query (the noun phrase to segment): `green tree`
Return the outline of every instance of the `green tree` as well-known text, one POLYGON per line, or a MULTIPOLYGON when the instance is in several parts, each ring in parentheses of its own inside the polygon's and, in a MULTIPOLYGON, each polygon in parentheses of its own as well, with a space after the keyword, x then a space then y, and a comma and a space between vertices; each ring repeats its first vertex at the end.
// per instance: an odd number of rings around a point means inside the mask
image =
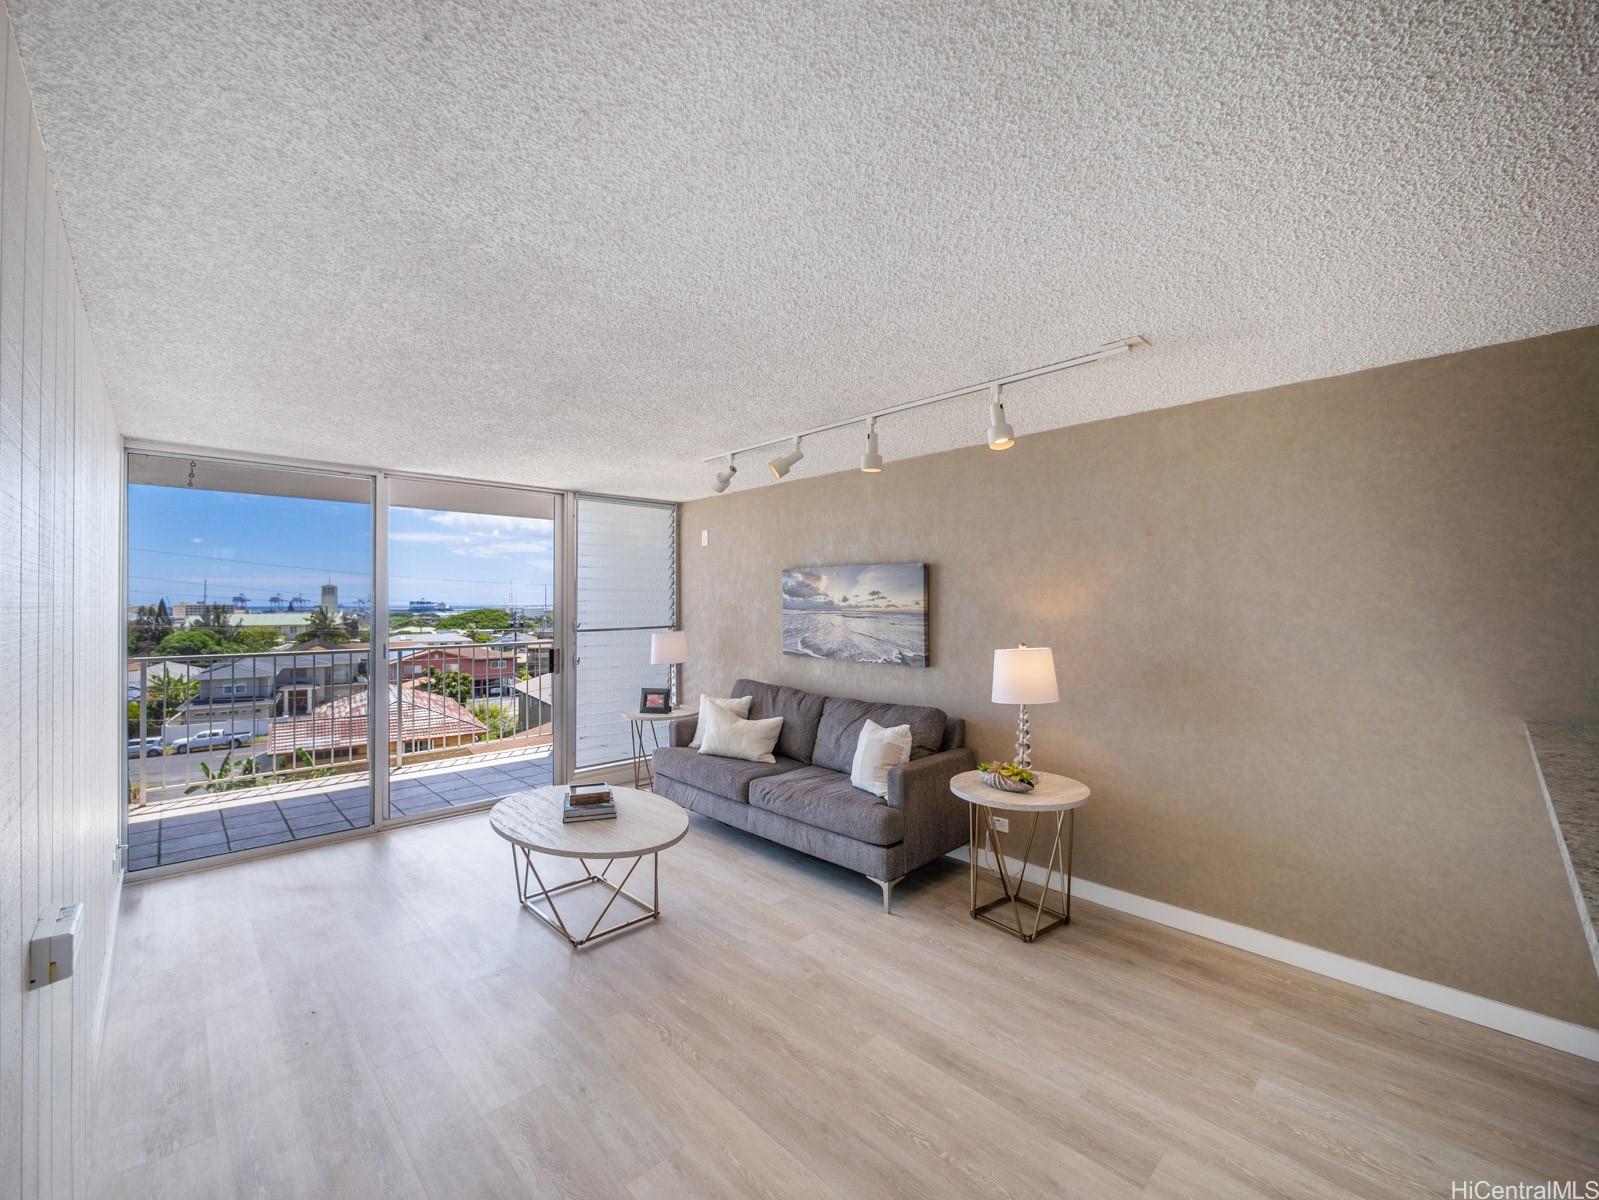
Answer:
POLYGON ((210 632, 218 642, 225 643, 232 638, 243 623, 231 620, 232 610, 228 605, 218 603, 203 605, 198 616, 190 620, 190 627, 210 632))
POLYGON ((347 642, 350 638, 345 626, 336 616, 325 608, 319 607, 309 614, 306 626, 295 640, 299 643, 316 642, 332 644, 347 642))
POLYGON ((166 636, 154 649, 157 656, 178 656, 223 653, 228 647, 210 631, 198 628, 191 628, 174 632, 166 636))
POLYGON ((487 727, 487 732, 477 736, 476 741, 493 741, 513 736, 519 732, 516 709, 512 707, 490 702, 478 702, 470 706, 470 710, 475 717, 487 727))
POLYGON ((146 702, 152 713, 158 713, 160 721, 198 694, 200 687, 199 681, 159 669, 148 674, 146 681, 146 702))
POLYGON ((437 627, 441 629, 484 630, 501 630, 511 628, 513 623, 510 614, 505 610, 497 608, 480 608, 466 611, 438 620, 437 627))
POLYGON ((164 598, 152 606, 140 605, 128 632, 128 647, 130 655, 139 656, 148 655, 167 636, 172 632, 172 620, 164 598))
POLYGON ((278 632, 270 627, 244 626, 236 628, 229 642, 229 647, 253 653, 261 653, 272 649, 282 640, 278 632))
POLYGON ((436 668, 430 668, 422 684, 428 691, 451 698, 461 703, 465 703, 470 700, 473 692, 473 680, 469 675, 458 671, 446 671, 436 668))

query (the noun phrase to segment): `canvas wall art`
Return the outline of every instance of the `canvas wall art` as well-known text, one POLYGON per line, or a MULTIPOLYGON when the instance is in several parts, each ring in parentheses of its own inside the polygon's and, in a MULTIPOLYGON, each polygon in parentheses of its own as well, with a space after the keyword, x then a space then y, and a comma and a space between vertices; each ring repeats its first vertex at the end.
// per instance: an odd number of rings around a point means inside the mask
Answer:
POLYGON ((843 661, 927 667, 929 618, 926 563, 859 564, 787 568, 782 574, 783 653, 843 661))

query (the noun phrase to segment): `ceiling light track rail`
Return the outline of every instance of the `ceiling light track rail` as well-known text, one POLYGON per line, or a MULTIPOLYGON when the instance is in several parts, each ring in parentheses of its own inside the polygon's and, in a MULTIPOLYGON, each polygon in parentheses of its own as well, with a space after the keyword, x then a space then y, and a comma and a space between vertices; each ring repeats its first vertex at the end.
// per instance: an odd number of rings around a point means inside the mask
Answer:
MULTIPOLYGON (((787 443, 797 444, 802 439, 862 424, 872 428, 879 419, 959 398, 984 393, 995 393, 1001 387, 1086 365, 1148 346, 1148 340, 1141 334, 1103 344, 1096 350, 1052 363, 895 405, 877 409, 849 418, 809 428, 798 433, 778 436, 706 457, 703 461, 707 463, 726 462, 730 464, 737 456, 787 443)), ((795 462, 801 456, 790 450, 795 462)), ((875 437, 871 451, 875 454, 875 437)))

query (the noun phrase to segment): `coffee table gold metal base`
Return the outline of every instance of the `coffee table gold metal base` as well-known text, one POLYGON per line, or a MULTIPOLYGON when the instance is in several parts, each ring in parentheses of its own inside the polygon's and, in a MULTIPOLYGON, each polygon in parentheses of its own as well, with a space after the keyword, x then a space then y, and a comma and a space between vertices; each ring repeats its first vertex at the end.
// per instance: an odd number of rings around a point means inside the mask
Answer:
POLYGON ((550 786, 519 793, 501 799, 490 812, 490 829, 511 843, 519 905, 563 937, 575 950, 659 918, 659 854, 685 838, 689 827, 687 813, 670 800, 634 789, 614 785, 611 789, 617 812, 615 818, 568 823, 562 819, 566 788, 550 786), (585 930, 562 913, 554 897, 584 887, 597 887, 610 892, 598 914, 585 930), (549 886, 543 879, 536 861, 561 857, 576 862, 583 873, 579 878, 549 886), (650 860, 651 896, 649 902, 626 888, 646 859, 650 860), (620 900, 619 914, 636 914, 606 926, 605 920, 620 900), (603 863, 597 874, 590 863, 603 863))
POLYGON ((1045 881, 1035 903, 1022 900, 1020 891, 1023 879, 1011 877, 994 823, 994 809, 975 803, 970 808, 969 866, 971 915, 1030 943, 1042 934, 1070 922, 1072 852, 1074 840, 1075 809, 1051 814, 1032 813, 1026 848, 1020 861, 1028 864, 1041 816, 1053 816, 1054 837, 1046 863, 1045 881), (1002 888, 1001 896, 978 904, 979 859, 984 848, 989 852, 1002 888), (1050 907, 1048 903, 1057 868, 1061 877, 1059 887, 1060 907, 1050 907), (1003 919, 991 913, 996 909, 1009 912, 1003 919), (1064 853, 1062 847, 1062 829, 1066 832, 1064 853))
POLYGON ((659 852, 633 858, 618 882, 609 878, 611 870, 627 859, 608 859, 597 875, 581 857, 577 860, 585 873, 583 877, 549 887, 545 885, 533 860, 533 853, 525 847, 512 844, 513 865, 521 905, 566 939, 573 948, 582 948, 598 940, 659 918, 659 852), (556 894, 594 885, 607 889, 612 894, 585 933, 577 934, 562 916, 554 900, 556 894), (649 904, 626 889, 626 885, 645 858, 651 859, 652 896, 649 904), (619 898, 643 912, 638 915, 601 928, 606 916, 619 898))

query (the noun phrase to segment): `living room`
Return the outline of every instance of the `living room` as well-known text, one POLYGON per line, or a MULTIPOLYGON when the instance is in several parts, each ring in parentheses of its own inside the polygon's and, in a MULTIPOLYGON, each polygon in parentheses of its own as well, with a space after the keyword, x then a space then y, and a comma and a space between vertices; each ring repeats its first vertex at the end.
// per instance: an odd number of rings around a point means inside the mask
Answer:
POLYGON ((0 939, 0 1196, 1134 1197, 1599 1195, 1599 200, 1599 17, 1590 6, 835 6, 756 4, 206 6, 11 0, 0 77, 0 579, 0 939))

